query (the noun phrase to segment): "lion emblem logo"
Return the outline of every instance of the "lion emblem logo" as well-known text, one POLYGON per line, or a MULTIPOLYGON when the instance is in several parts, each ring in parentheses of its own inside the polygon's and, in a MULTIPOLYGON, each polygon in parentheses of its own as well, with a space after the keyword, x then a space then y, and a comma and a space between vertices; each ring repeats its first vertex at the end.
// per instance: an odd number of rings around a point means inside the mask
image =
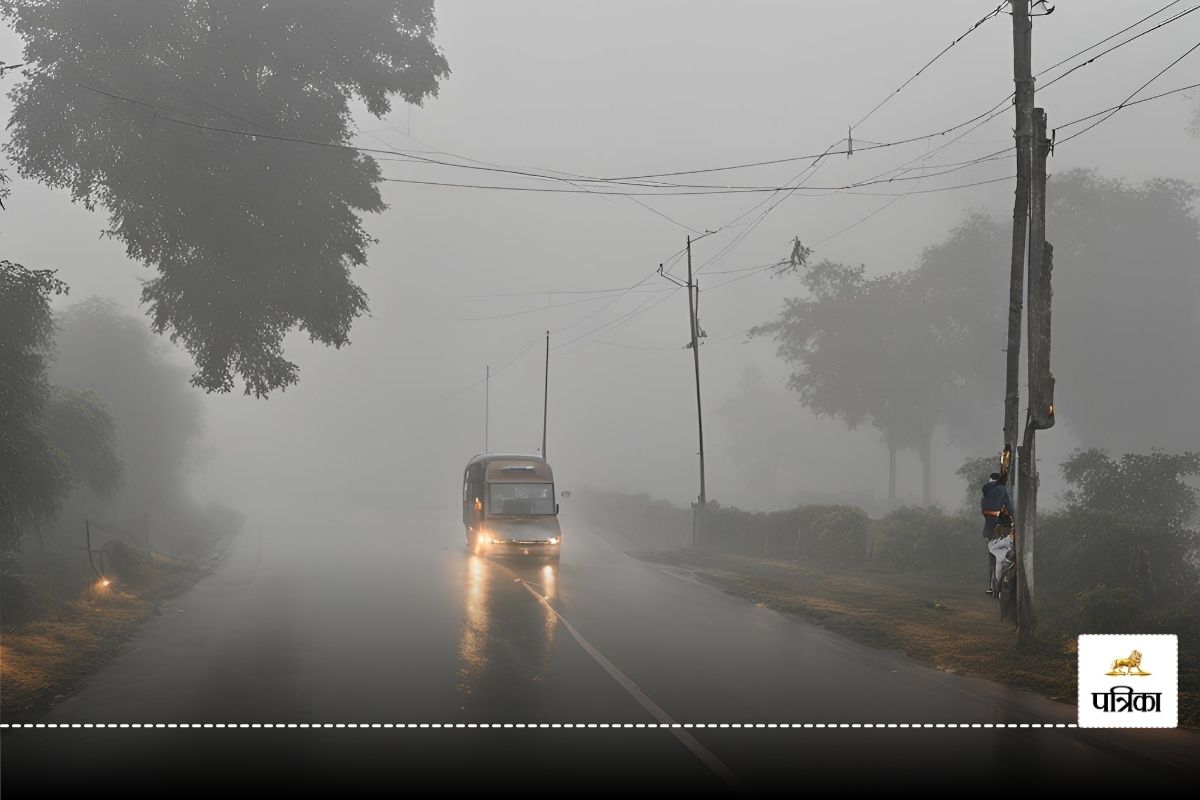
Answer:
POLYGON ((1133 675, 1146 676, 1151 674, 1141 669, 1142 654, 1136 649, 1131 652, 1130 657, 1117 659, 1112 662, 1111 670, 1105 674, 1112 676, 1126 676, 1133 675))

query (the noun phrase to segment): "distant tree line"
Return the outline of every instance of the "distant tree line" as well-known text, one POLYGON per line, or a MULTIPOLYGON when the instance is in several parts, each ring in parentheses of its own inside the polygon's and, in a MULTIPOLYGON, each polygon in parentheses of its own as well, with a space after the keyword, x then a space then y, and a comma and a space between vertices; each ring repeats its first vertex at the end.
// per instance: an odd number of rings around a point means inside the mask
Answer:
MULTIPOLYGON (((47 556, 46 533, 54 540, 65 535, 73 559, 82 568, 88 563, 78 554, 84 517, 109 521, 133 519, 140 532, 152 511, 158 522, 169 516, 174 524, 190 505, 183 486, 193 441, 200 431, 200 406, 197 391, 188 385, 186 370, 169 362, 163 347, 145 323, 124 313, 111 301, 91 297, 56 315, 50 303, 68 289, 52 270, 33 270, 9 261, 0 261, 0 568, 5 612, 24 601, 22 539, 34 532, 43 545, 28 557, 47 556)), ((164 531, 163 540, 176 538, 164 531)))
MULTIPOLYGON (((753 329, 752 334, 774 338, 779 356, 793 369, 788 384, 813 413, 840 418, 851 429, 865 423, 879 429, 889 454, 889 496, 895 498, 896 451, 916 449, 923 464, 924 504, 930 503, 931 441, 935 427, 943 426, 951 440, 971 453, 999 447, 1002 416, 1011 222, 973 211, 942 241, 925 249, 914 269, 870 276, 864 265, 854 267, 826 260, 813 263, 810 252, 797 245, 788 269, 798 275, 806 294, 786 299, 780 316, 753 329)), ((1194 205, 1200 190, 1181 180, 1159 179, 1133 186, 1083 169, 1053 176, 1049 190, 1047 234, 1055 246, 1052 367, 1057 379, 1057 419, 1087 446, 1127 452, 1161 448, 1177 452, 1200 447, 1200 426, 1195 424, 1195 399, 1200 396, 1200 227, 1194 205)))

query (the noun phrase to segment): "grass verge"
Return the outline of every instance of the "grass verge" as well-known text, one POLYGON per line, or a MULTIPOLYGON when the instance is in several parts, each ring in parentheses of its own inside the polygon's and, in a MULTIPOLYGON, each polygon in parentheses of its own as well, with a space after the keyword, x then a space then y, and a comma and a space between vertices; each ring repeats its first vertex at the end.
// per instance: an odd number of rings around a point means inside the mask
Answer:
POLYGON ((0 632, 0 718, 7 722, 31 721, 77 688, 89 674, 116 654, 120 645, 134 636, 145 620, 159 612, 161 602, 189 588, 216 566, 229 541, 219 543, 215 554, 188 562, 156 554, 140 557, 128 553, 114 569, 109 584, 94 580, 71 594, 45 589, 40 590, 37 616, 0 632))
MULTIPOLYGON (((686 568, 701 580, 759 605, 799 616, 868 646, 898 650, 919 663, 950 673, 970 675, 1033 691, 1057 701, 1074 704, 1076 693, 1075 641, 1046 636, 1030 648, 1018 647, 1011 623, 1000 621, 998 603, 985 593, 981 576, 980 587, 949 583, 930 577, 882 573, 865 569, 806 564, 692 550, 637 550, 630 553, 643 560, 686 568)), ((1195 726, 1196 719, 1180 721, 1195 726)))

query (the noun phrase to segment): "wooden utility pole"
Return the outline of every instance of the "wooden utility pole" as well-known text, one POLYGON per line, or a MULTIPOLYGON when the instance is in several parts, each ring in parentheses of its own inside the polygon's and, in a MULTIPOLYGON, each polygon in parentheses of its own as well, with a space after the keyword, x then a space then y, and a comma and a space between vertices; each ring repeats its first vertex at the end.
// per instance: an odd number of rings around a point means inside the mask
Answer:
POLYGON ((1028 0, 1012 0, 1012 12, 1016 122, 1015 134, 1016 144, 1017 176, 1013 219, 1008 323, 1004 428, 1004 451, 1010 459, 1017 446, 1019 402, 1019 370, 1027 227, 1029 218, 1033 128, 1034 84, 1031 71, 1032 29, 1028 0))
POLYGON ((548 407, 548 379, 550 344, 550 333, 547 329, 546 334, 545 369, 544 380, 544 398, 543 431, 541 454, 542 458, 546 459, 547 433, 548 407))
POLYGON ((1046 202, 1047 162, 1051 142, 1046 138, 1047 120, 1045 110, 1038 108, 1034 112, 1035 142, 1031 186, 1031 201, 1027 295, 1029 406, 1023 442, 1019 450, 1018 513, 1019 548, 1018 619, 1019 631, 1024 636, 1033 635, 1037 625, 1034 567, 1039 479, 1036 460, 1036 431, 1054 426, 1053 388, 1054 379, 1049 370, 1052 262, 1053 248, 1046 240, 1046 202))
POLYGON ((703 428, 701 402, 700 368, 699 363, 697 311, 698 297, 698 288, 693 277, 690 236, 687 236, 687 261, 688 275, 687 286, 691 335, 691 347, 693 351, 696 387, 698 433, 699 447, 700 485, 697 510, 693 516, 693 547, 696 543, 696 523, 698 517, 702 528, 706 506, 706 495, 703 428))
POLYGON ((1009 486, 1013 486, 1013 471, 1017 473, 1017 511, 1014 521, 1014 554, 1018 593, 1017 624, 1026 633, 1024 614, 1033 604, 1026 599, 1027 588, 1020 503, 1024 464, 1017 460, 1019 413, 1019 371, 1027 238, 1031 200, 1031 175, 1033 163, 1033 137, 1034 85, 1032 74, 1032 20, 1029 13, 1029 0, 1011 0, 1013 43, 1016 123, 1015 130, 1017 179, 1013 217, 1007 340, 1002 465, 1001 471, 1009 486))

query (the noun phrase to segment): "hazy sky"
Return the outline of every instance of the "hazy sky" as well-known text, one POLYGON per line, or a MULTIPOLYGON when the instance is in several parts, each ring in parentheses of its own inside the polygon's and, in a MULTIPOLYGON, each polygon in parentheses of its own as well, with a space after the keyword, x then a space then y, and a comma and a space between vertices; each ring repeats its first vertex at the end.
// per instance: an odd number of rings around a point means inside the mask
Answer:
MULTIPOLYGON (((370 295, 372 315, 355 324, 350 348, 334 352, 292 336, 287 355, 301 365, 301 384, 264 402, 236 394, 206 398, 208 462, 196 479, 199 492, 231 502, 345 499, 398 506, 417 495, 452 504, 465 460, 483 448, 483 386, 448 396, 510 362, 491 383, 491 450, 533 451, 540 445, 543 331, 552 330, 549 454, 564 489, 589 484, 649 491, 682 503, 696 495, 695 400, 685 294, 650 294, 671 286, 655 276, 611 304, 600 295, 545 294, 630 286, 678 253, 688 232, 721 229, 763 199, 759 194, 645 199, 672 222, 623 197, 451 189, 389 182, 381 188, 390 209, 366 221, 378 242, 357 278, 370 295), (600 327, 640 308, 644 310, 616 327, 600 327)), ((413 150, 432 148, 488 162, 612 177, 820 153, 937 52, 995 6, 990 2, 460 2, 438 2, 439 41, 453 72, 423 109, 400 106, 384 121, 360 114, 361 145, 413 150)), ((734 392, 743 368, 755 363, 778 386, 786 373, 767 341, 743 344, 738 332, 773 317, 799 282, 764 275, 729 271, 785 258, 793 235, 815 245, 816 257, 866 264, 871 273, 910 268, 923 247, 943 237, 972 206, 1011 215, 1009 182, 896 198, 905 189, 929 189, 1011 175, 1007 158, 915 184, 872 187, 885 195, 838 193, 792 195, 724 255, 756 214, 695 245, 702 289, 701 322, 710 339, 701 351, 709 456, 709 496, 749 504, 755 497, 728 459, 716 407, 734 392), (848 231, 838 232, 895 199, 890 206, 848 231)), ((8 210, 1 215, 3 256, 31 267, 56 268, 72 287, 71 300, 102 293, 134 310, 146 268, 127 259, 120 244, 100 237, 107 220, 40 186, 15 180, 8 210)), ((855 130, 856 141, 892 141, 949 127, 990 109, 1012 90, 1011 21, 1003 14, 982 26, 855 130)), ((1052 172, 1083 166, 1132 181, 1165 175, 1200 183, 1200 142, 1185 133, 1193 101, 1179 95, 1130 108, 1054 153, 1052 172)), ((1115 105, 1200 38, 1200 14, 1139 39, 1037 95, 1052 126, 1115 105)), ((797 404, 788 424, 812 443, 789 474, 794 490, 886 493, 886 454, 871 428, 846 435, 836 422, 815 420, 797 404)), ((1147 15, 1165 3, 1064 0, 1033 29, 1035 72, 1147 15)), ((945 139, 827 159, 808 184, 840 186, 921 156, 945 139)), ((1011 110, 934 155, 930 163, 958 162, 1004 148, 1011 142, 1011 110)), ((384 161, 383 172, 391 178, 527 186, 560 186, 475 171, 384 161)), ((693 177, 696 182, 779 185, 809 165, 801 162, 693 177)), ((953 474, 962 454, 937 453, 935 500, 954 505, 961 494, 953 474)), ((1153 94, 1200 80, 1200 51, 1158 79, 1144 94, 1153 94)), ((1074 445, 1061 427, 1042 437, 1042 456, 1054 463, 1074 445)), ((920 498, 916 456, 904 455, 900 493, 920 498)), ((19 40, 0 31, 0 60, 18 60, 19 40)))

